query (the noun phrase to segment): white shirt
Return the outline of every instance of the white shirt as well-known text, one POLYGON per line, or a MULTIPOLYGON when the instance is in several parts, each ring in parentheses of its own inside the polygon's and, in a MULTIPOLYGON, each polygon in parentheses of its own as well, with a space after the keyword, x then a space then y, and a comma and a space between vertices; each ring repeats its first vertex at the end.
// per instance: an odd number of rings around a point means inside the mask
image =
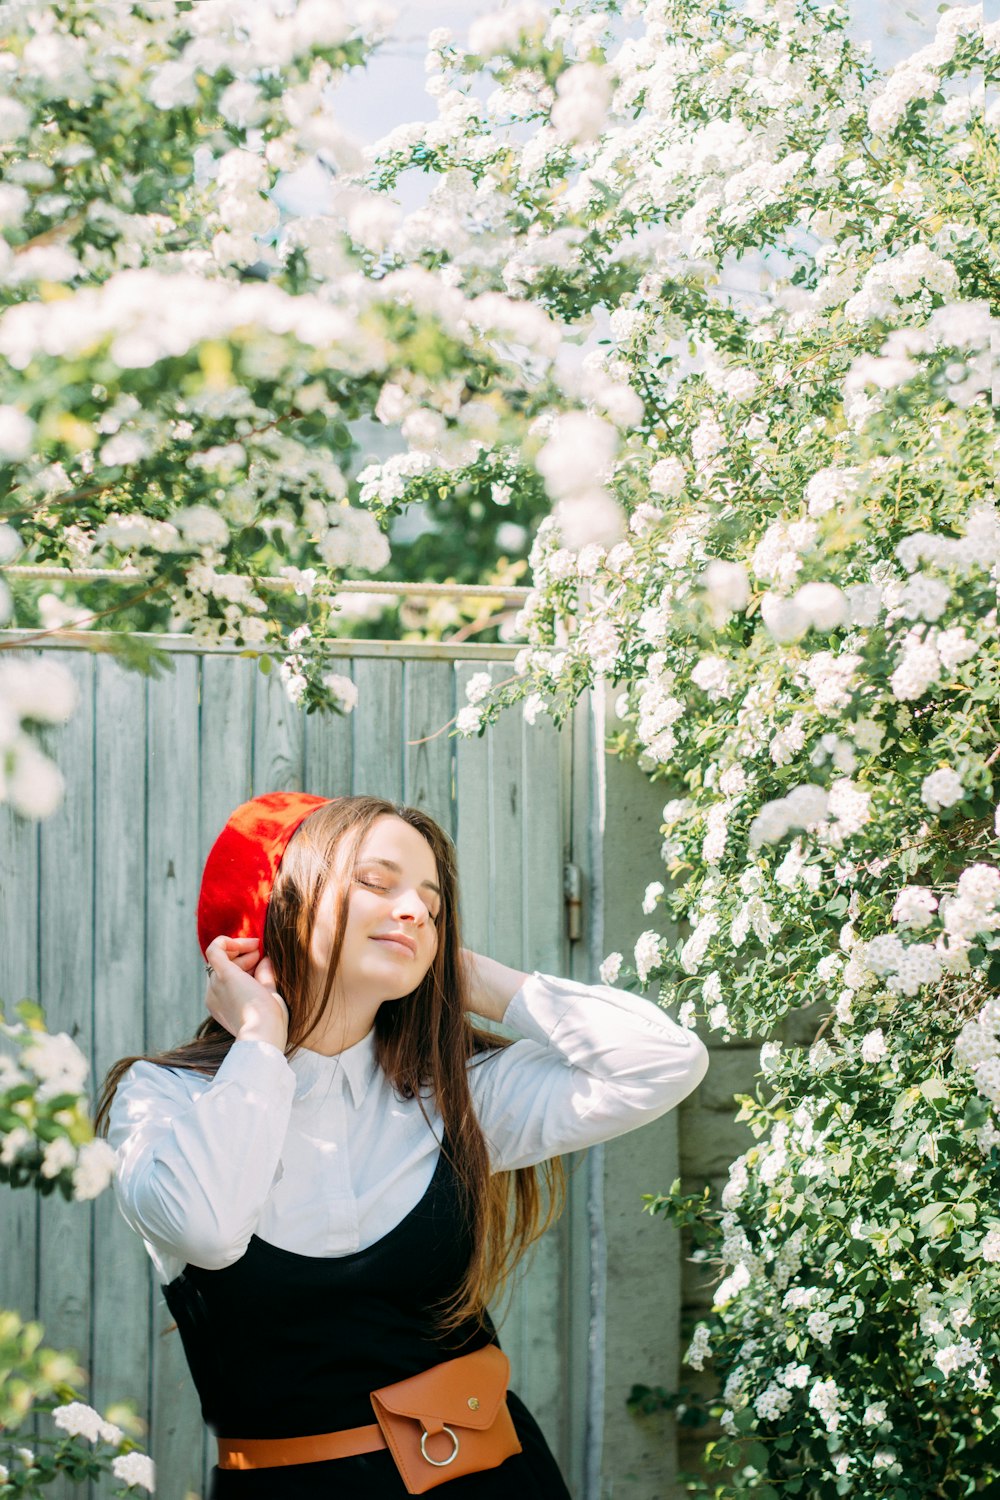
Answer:
MULTIPOLYGON (((252 1234, 282 1248, 311 1256, 334 1256, 364 1249, 386 1234, 417 1204, 430 1183, 439 1153, 442 1118, 430 1100, 424 1099, 433 1132, 415 1100, 400 1101, 375 1059, 373 1028, 361 1041, 332 1057, 301 1047, 288 1058, 274 1044, 237 1039, 214 1077, 143 1062, 134 1063, 120 1081, 110 1110, 108 1141, 116 1152, 114 1190, 121 1214, 144 1242, 162 1285, 171 1282, 187 1263, 218 1270, 242 1258, 252 1234)), ((503 1019, 522 1037, 504 1050, 468 1065, 471 1094, 495 1171, 526 1166, 615 1137, 666 1114, 696 1087, 708 1068, 705 1044, 649 1001, 609 986, 587 984, 533 972, 510 1001, 503 1019)))

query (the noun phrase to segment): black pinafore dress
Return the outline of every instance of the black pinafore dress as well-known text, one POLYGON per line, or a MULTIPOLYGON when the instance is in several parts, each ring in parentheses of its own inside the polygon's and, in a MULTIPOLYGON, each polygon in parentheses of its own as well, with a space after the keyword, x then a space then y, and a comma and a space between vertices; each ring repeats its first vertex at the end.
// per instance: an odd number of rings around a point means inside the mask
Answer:
MULTIPOLYGON (((371 1424, 375 1419, 368 1392, 498 1340, 491 1322, 458 1330, 445 1340, 433 1331, 430 1306, 457 1286, 467 1266, 472 1244, 461 1213, 458 1185, 447 1152, 442 1149, 426 1194, 394 1228, 370 1247, 343 1256, 317 1257, 289 1251, 253 1236, 242 1259, 219 1271, 190 1265, 162 1290, 179 1330, 206 1424, 214 1437, 243 1438, 294 1437, 371 1424)), ((344 1458, 250 1470, 213 1470, 209 1500, 397 1500, 408 1494, 388 1449, 344 1458)), ((447 1500, 570 1500, 569 1492, 540 1428, 519 1398, 511 1391, 507 1400, 523 1450, 494 1469, 448 1481, 430 1493, 447 1500)))

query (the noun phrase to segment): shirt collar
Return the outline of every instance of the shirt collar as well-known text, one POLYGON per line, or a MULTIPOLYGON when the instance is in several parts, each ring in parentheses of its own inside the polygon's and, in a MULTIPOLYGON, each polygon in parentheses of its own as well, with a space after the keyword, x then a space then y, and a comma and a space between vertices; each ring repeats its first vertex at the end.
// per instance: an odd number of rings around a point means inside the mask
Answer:
POLYGON ((378 1068, 375 1050, 375 1030, 374 1025, 361 1040, 337 1054, 326 1055, 301 1046, 288 1060, 296 1075, 295 1098, 304 1098, 320 1085, 333 1083, 338 1079, 346 1080, 355 1108, 360 1107, 378 1068))

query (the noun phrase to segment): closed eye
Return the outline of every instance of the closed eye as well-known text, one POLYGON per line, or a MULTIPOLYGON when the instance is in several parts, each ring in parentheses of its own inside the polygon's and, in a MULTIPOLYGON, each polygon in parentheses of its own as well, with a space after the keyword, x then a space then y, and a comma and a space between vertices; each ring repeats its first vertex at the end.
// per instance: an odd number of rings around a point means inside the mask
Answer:
MULTIPOLYGON (((391 888, 386 886, 360 877, 356 877, 357 882, 369 888, 380 892, 387 893, 391 888)), ((439 914, 433 912, 428 909, 428 914, 432 922, 437 925, 439 918, 439 914)))

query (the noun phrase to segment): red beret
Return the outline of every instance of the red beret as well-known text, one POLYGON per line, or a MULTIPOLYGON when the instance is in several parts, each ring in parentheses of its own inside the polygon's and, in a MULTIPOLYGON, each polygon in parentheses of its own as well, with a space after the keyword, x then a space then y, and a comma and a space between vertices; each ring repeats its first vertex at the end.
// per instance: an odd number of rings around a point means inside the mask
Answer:
POLYGON ((238 807, 230 816, 208 855, 203 875, 197 909, 198 940, 203 954, 216 936, 257 937, 263 956, 263 933, 267 909, 274 880, 288 842, 301 823, 310 813, 333 799, 295 792, 276 792, 256 797, 238 807))

